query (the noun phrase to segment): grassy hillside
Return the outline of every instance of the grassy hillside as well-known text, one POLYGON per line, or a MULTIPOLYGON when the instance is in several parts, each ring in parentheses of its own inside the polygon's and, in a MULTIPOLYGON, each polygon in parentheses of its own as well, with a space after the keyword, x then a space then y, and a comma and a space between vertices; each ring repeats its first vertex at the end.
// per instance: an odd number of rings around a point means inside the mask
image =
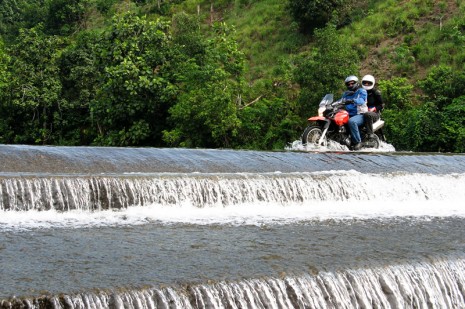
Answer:
MULTIPOLYGON (((363 10, 354 12, 354 22, 338 30, 348 43, 347 47, 356 49, 360 57, 360 75, 371 73, 381 79, 390 79, 394 77, 405 77, 414 85, 427 74, 431 67, 441 64, 449 65, 458 70, 463 70, 465 61, 465 2, 457 0, 434 1, 430 0, 394 0, 382 1, 373 0, 365 2, 363 10)), ((273 79, 273 75, 283 61, 288 60, 291 56, 309 48, 312 44, 312 37, 299 34, 297 26, 285 9, 286 1, 274 0, 255 1, 219 1, 214 2, 212 11, 211 1, 187 1, 174 9, 179 10, 199 11, 205 21, 216 20, 223 21, 236 28, 238 40, 247 58, 248 76, 251 83, 263 78, 273 79)))
POLYGON ((465 42, 465 5, 455 1, 435 1, 425 0, 403 1, 390 0, 381 2, 371 11, 367 12, 367 16, 344 29, 340 32, 360 51, 362 58, 362 74, 370 72, 383 79, 387 79, 397 76, 405 76, 415 84, 417 80, 424 78, 430 67, 442 64, 449 65, 458 70, 463 69, 465 53, 463 49, 465 42))
POLYGON ((212 22, 224 22, 234 27, 237 32, 237 39, 246 57, 247 76, 250 82, 265 78, 272 78, 273 73, 282 61, 286 61, 291 54, 297 53, 310 39, 299 33, 297 25, 286 11, 286 1, 278 0, 246 1, 196 1, 188 0, 177 6, 173 7, 172 12, 184 10, 191 13, 200 15, 205 24, 212 22))

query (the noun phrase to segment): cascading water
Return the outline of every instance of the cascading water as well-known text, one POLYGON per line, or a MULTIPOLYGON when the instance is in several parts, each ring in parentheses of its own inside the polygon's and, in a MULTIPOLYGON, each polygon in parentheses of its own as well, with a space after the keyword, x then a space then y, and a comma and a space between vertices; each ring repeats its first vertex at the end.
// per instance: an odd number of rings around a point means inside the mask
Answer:
POLYGON ((463 226, 465 215, 465 155, 396 153, 335 153, 234 151, 230 150, 9 146, 0 146, 0 308, 465 308, 465 230, 463 226))

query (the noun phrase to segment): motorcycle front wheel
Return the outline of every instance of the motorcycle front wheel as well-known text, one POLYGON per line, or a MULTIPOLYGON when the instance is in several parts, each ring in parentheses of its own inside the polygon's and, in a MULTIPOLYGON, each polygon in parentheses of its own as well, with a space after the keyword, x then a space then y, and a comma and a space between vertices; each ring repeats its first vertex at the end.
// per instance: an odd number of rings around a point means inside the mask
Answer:
MULTIPOLYGON (((302 144, 305 145, 309 145, 320 146, 319 141, 321 137, 323 132, 319 126, 314 125, 310 125, 305 129, 303 134, 302 135, 302 144)), ((327 142, 326 137, 322 142, 321 146, 326 146, 327 142)))

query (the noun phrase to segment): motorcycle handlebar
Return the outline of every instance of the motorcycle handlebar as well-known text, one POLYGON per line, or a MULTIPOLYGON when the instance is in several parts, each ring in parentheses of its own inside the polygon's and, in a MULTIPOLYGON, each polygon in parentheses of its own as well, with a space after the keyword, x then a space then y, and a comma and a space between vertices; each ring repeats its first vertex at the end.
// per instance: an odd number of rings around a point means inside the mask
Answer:
POLYGON ((331 102, 331 106, 334 108, 338 106, 342 106, 346 105, 346 102, 344 101, 337 101, 332 103, 331 102))

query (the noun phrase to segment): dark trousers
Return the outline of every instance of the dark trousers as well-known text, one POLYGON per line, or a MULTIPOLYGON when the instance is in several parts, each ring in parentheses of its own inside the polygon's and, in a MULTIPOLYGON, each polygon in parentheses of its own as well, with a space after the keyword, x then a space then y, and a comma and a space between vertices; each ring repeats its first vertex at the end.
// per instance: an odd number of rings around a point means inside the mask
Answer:
POLYGON ((366 112, 365 114, 364 112, 364 117, 367 134, 374 134, 373 129, 373 123, 379 120, 380 118, 379 114, 375 112, 366 112))

